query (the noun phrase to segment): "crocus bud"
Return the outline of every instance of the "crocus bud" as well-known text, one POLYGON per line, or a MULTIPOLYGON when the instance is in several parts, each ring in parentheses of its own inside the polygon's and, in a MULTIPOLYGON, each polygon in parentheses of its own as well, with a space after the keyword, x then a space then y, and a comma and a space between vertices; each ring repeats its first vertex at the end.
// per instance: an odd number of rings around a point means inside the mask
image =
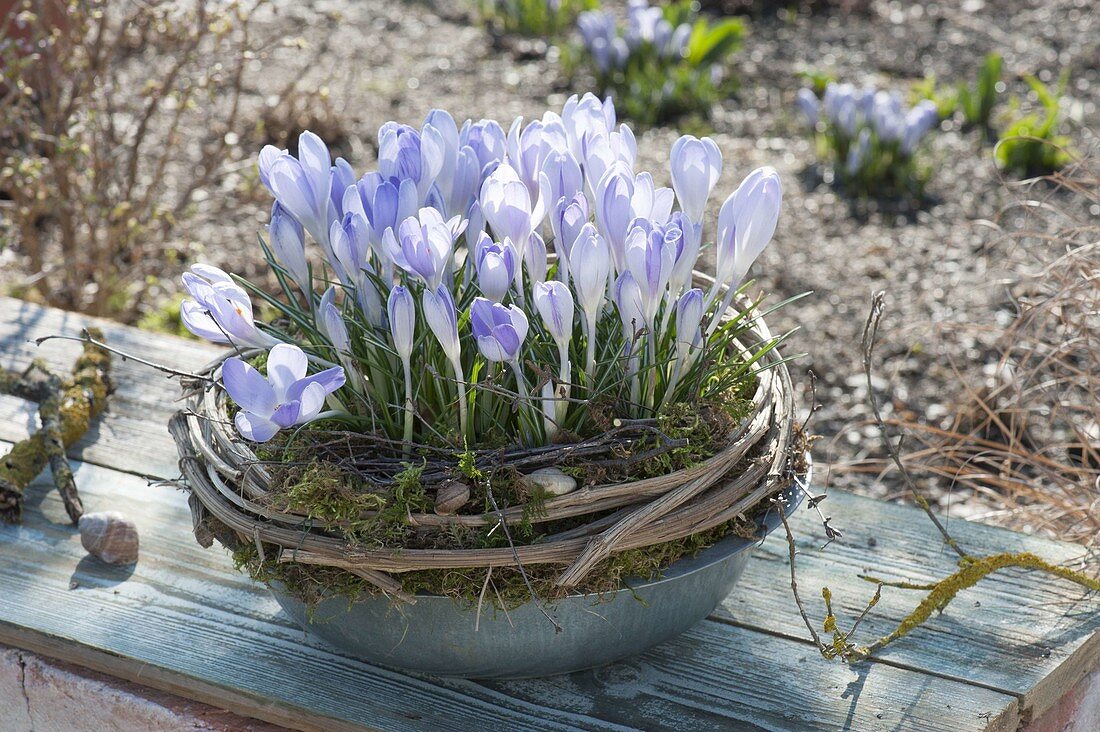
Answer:
POLYGON ((683 361, 690 349, 698 348, 701 342, 701 324, 704 306, 704 295, 701 289, 693 288, 684 293, 678 300, 676 306, 676 347, 679 361, 683 361))
POLYGON ((422 302, 425 319, 433 333, 436 337, 449 361, 456 361, 460 353, 460 347, 457 326, 457 316, 453 298, 449 290, 444 286, 440 286, 434 291, 424 290, 422 302))
POLYGON ((682 136, 674 143, 670 157, 670 168, 673 188, 682 211, 691 223, 702 223, 707 201, 720 175, 722 168, 722 157, 717 145, 710 137, 699 139, 693 136, 682 136))
POLYGON ((279 201, 323 247, 328 244, 329 223, 337 217, 330 196, 332 182, 331 177, 331 158, 327 147, 320 137, 306 130, 299 137, 299 154, 297 158, 288 154, 275 157, 267 171, 267 175, 270 187, 279 201))
POLYGON ((533 297, 535 305, 547 329, 561 350, 566 348, 572 336, 574 308, 574 303, 568 287, 560 281, 549 281, 535 284, 533 288, 533 297))
POLYGON ((906 155, 911 155, 925 134, 933 128, 939 120, 939 114, 935 104, 930 100, 923 100, 915 106, 906 114, 904 131, 901 142, 901 152, 906 155))
POLYGON ((544 240, 538 232, 533 232, 528 240, 528 244, 524 251, 524 259, 531 282, 536 283, 545 281, 548 268, 547 251, 544 240))
POLYGON ((510 238, 521 257, 534 227, 533 208, 530 193, 513 168, 507 164, 501 164, 483 183, 479 200, 484 216, 498 239, 510 238))
POLYGON ((403 361, 409 361, 413 348, 416 316, 414 301, 410 292, 405 286, 396 285, 391 289, 388 301, 388 313, 391 333, 395 349, 403 361))
POLYGON ((578 303, 581 309, 591 319, 603 307, 611 265, 610 250, 605 240, 597 233, 592 223, 586 223, 582 228, 571 250, 571 266, 570 271, 578 303))
POLYGON ((614 287, 614 300, 620 316, 625 344, 625 349, 629 354, 633 349, 633 344, 638 332, 645 326, 645 315, 641 290, 630 272, 623 272, 616 281, 614 287))
POLYGON ((417 218, 407 218, 398 226, 398 236, 401 255, 394 258, 398 266, 423 280, 430 289, 438 288, 451 261, 455 233, 449 222, 445 221, 437 210, 432 208, 421 208, 417 218))
POLYGON ((480 297, 474 300, 470 312, 472 329, 482 356, 490 361, 514 363, 519 360, 520 348, 527 334, 529 323, 526 316, 521 309, 515 306, 505 306, 480 297))
POLYGON ((589 207, 587 199, 583 194, 579 193, 571 198, 562 198, 558 200, 550 214, 550 222, 554 237, 554 248, 560 259, 568 265, 571 249, 582 228, 589 219, 589 207))
POLYGON ((845 165, 847 173, 851 175, 857 174, 867 160, 870 152, 871 140, 871 132, 869 128, 862 128, 856 141, 850 148, 845 165))
POLYGON ((675 260, 675 253, 672 246, 667 246, 662 229, 647 230, 641 226, 635 226, 628 235, 625 247, 625 267, 637 285, 641 298, 645 324, 651 327, 672 273, 675 260))
POLYGON ((345 353, 350 351, 350 338, 342 315, 335 303, 335 288, 330 286, 323 295, 318 308, 317 326, 338 352, 345 353))
POLYGON ((305 252, 304 231, 302 225, 277 201, 273 204, 269 228, 270 243, 276 259, 287 271, 304 293, 311 293, 311 286, 308 266, 305 252))
POLYGON ((493 242, 488 235, 482 232, 475 247, 474 253, 478 287, 484 296, 499 303, 508 292, 514 277, 517 264, 515 251, 509 240, 499 243, 493 242))
POLYGON ((772 167, 762 167, 751 172, 734 192, 726 199, 719 213, 717 244, 717 282, 736 289, 751 265, 767 245, 775 231, 782 201, 782 188, 778 174, 772 167))
POLYGON ((805 88, 800 88, 796 95, 796 103, 799 110, 805 118, 810 127, 815 127, 819 119, 820 107, 820 102, 818 98, 811 89, 805 88))

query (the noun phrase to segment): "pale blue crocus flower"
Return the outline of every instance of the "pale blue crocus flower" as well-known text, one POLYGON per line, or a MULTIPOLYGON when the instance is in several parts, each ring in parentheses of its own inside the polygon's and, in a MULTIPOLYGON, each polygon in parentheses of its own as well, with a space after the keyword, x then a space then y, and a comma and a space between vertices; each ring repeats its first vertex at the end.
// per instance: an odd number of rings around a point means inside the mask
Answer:
POLYGON ((796 105, 800 112, 806 120, 808 125, 812 128, 816 126, 820 116, 820 111, 821 103, 816 94, 810 88, 800 88, 796 95, 796 105))
POLYGON ((485 297, 499 303, 507 293, 514 280, 515 270, 519 265, 514 248, 509 240, 502 243, 493 242, 489 236, 482 231, 474 249, 474 260, 478 287, 485 297))
POLYGON ((682 136, 673 145, 669 162, 673 190, 681 210, 692 224, 701 224, 709 197, 720 176, 722 168, 722 155, 716 143, 709 136, 701 139, 692 136, 682 136))
POLYGON ((330 194, 336 217, 341 219, 344 214, 343 198, 347 189, 356 184, 356 178, 353 170, 348 162, 339 156, 332 165, 330 176, 331 180, 330 187, 330 194))
POLYGON ((612 266, 610 249, 603 237, 598 234, 592 223, 584 223, 569 253, 572 263, 570 271, 578 304, 585 317, 586 352, 585 371, 587 382, 591 384, 595 368, 596 322, 606 300, 607 288, 612 266))
POLYGON ((549 212, 550 225, 554 240, 554 249, 558 256, 558 276, 563 281, 569 282, 571 250, 583 227, 589 220, 589 206, 587 198, 580 191, 570 198, 561 197, 549 212))
POLYGON ((399 251, 393 253, 395 262, 404 270, 422 279, 429 289, 435 289, 442 283, 452 261, 455 230, 458 218, 445 222, 439 211, 433 208, 424 208, 419 211, 418 218, 408 217, 398 226, 399 251))
POLYGON ((305 295, 309 297, 312 291, 310 274, 305 251, 304 231, 302 226, 277 200, 273 203, 269 227, 269 239, 276 261, 283 267, 305 295))
POLYGON ((278 343, 276 339, 258 329, 254 321, 252 305, 246 292, 226 273, 219 268, 203 264, 194 264, 182 278, 185 287, 193 299, 181 302, 181 320, 191 333, 216 343, 266 348, 278 343))
POLYGON ((334 347, 338 354, 350 353, 350 337, 343 316, 335 302, 336 290, 334 286, 330 286, 323 294, 317 310, 317 324, 319 329, 334 347))
POLYGON ((407 288, 401 285, 396 285, 391 288, 387 306, 391 336, 394 347, 402 365, 405 388, 405 412, 404 439, 407 444, 412 440, 414 410, 412 391, 411 356, 414 344, 416 315, 413 297, 407 288))
POLYGON ((521 349, 529 328, 529 322, 523 310, 516 306, 506 306, 478 296, 473 302, 470 310, 471 328, 481 354, 487 361, 507 363, 513 371, 517 385, 517 391, 521 404, 529 404, 529 391, 521 367, 521 349))
POLYGON ((719 213, 716 253, 716 280, 707 298, 707 308, 712 303, 722 285, 728 290, 721 305, 716 311, 707 332, 708 337, 728 307, 750 267, 770 241, 776 228, 782 201, 782 186, 777 171, 767 166, 753 170, 725 201, 719 213))
POLYGON ((227 393, 240 409, 233 419, 238 431, 246 439, 257 442, 266 442, 282 429, 306 423, 324 415, 321 411, 327 397, 345 384, 344 370, 338 365, 307 377, 308 359, 298 346, 280 343, 271 348, 268 354, 266 378, 253 367, 237 357, 228 358, 222 365, 221 374, 222 383, 227 393))
POLYGON ((496 121, 483 119, 476 122, 468 120, 464 123, 459 136, 460 146, 469 147, 478 161, 478 166, 482 176, 488 175, 495 166, 503 161, 507 154, 507 147, 506 138, 503 128, 496 121))
POLYGON ((460 435, 465 439, 467 428, 467 403, 464 376, 460 359, 461 353, 457 324, 457 313, 453 298, 446 286, 441 286, 434 290, 425 289, 422 299, 422 306, 426 322, 440 344, 452 368, 458 395, 460 435))
POLYGON ((544 389, 543 409, 547 417, 547 433, 552 434, 556 432, 564 420, 567 412, 571 378, 571 364, 569 358, 569 346, 573 332, 574 302, 566 283, 554 280, 535 284, 533 288, 533 300, 543 322, 544 326, 555 342, 559 355, 559 383, 556 389, 548 383, 544 389))
POLYGON ((939 121, 939 113, 934 102, 930 100, 923 100, 907 112, 905 120, 905 127, 901 142, 900 149, 903 155, 911 155, 916 149, 920 141, 939 121))
MULTIPOLYGON (((520 259, 524 259, 527 246, 534 228, 534 221, 541 220, 542 214, 532 202, 529 191, 511 166, 505 163, 498 166, 494 172, 487 177, 482 186, 479 201, 486 220, 499 240, 509 239, 515 247, 520 259)), ((522 268, 517 266, 515 274, 515 287, 518 299, 523 303, 523 289, 522 268)))
POLYGON ((297 158, 288 154, 278 155, 271 160, 267 172, 269 186, 280 203, 296 218, 318 243, 327 246, 330 222, 336 219, 336 211, 331 198, 331 159, 327 146, 316 134, 306 131, 299 136, 299 154, 297 158))

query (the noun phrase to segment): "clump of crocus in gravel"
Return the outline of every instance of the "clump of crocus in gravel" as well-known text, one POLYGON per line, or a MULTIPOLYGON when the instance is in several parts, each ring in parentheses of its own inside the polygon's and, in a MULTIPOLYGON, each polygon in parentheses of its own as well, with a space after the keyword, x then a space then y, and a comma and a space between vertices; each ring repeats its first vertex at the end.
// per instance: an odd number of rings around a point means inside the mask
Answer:
POLYGON ((906 105, 900 93, 876 89, 872 87, 857 88, 850 84, 829 82, 821 99, 809 88, 800 89, 797 96, 797 107, 813 131, 820 159, 830 167, 834 179, 852 193, 861 196, 921 195, 929 172, 919 166, 918 151, 923 139, 940 121, 935 103, 927 99, 910 108, 906 105))
POLYGON ((272 293, 212 267, 197 265, 183 277, 192 298, 182 305, 183 323, 199 335, 246 351, 226 362, 221 373, 224 388, 237 405, 236 425, 244 438, 260 442, 314 420, 411 444, 458 448, 503 442, 536 445, 597 435, 610 419, 656 419, 672 405, 720 400, 752 378, 751 364, 777 341, 742 350, 734 341, 747 327, 754 311, 730 308, 752 265, 776 229, 782 197, 780 178, 770 167, 751 171, 720 207, 716 231, 704 231, 705 212, 723 170, 722 154, 713 140, 684 136, 675 142, 668 162, 672 188, 658 187, 652 174, 635 170, 636 144, 631 128, 618 124, 612 103, 587 94, 536 120, 515 119, 507 129, 490 119, 457 124, 447 112, 433 110, 419 128, 391 122, 380 128, 378 169, 359 176, 309 131, 301 134, 298 157, 269 146, 258 155, 260 179, 276 198, 264 254, 281 288, 272 293), (692 274, 704 241, 715 248, 717 281, 700 283, 692 274), (278 314, 270 323, 256 320, 252 297, 278 314), (250 364, 266 363, 266 376, 250 364))
POLYGON ((659 124, 686 115, 709 118, 709 110, 720 97, 720 87, 726 86, 724 62, 739 46, 744 34, 744 24, 737 18, 728 18, 712 21, 700 18, 691 2, 676 2, 661 6, 651 5, 645 0, 631 0, 628 5, 625 25, 619 26, 614 13, 608 10, 592 10, 579 14, 577 24, 581 38, 580 59, 594 75, 602 92, 613 96, 621 114, 643 125, 659 124))

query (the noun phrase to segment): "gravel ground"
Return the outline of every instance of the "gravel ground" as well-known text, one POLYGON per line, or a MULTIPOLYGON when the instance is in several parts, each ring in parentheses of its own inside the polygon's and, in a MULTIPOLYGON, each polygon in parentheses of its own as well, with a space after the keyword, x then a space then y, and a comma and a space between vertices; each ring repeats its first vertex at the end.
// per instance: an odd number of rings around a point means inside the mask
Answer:
MULTIPOLYGON (((1071 209, 1079 204, 1041 186, 1029 189, 1001 179, 992 162, 992 148, 948 125, 930 141, 928 154, 935 167, 928 205, 914 212, 887 205, 854 206, 823 183, 813 167, 813 148, 791 111, 799 71, 815 67, 855 83, 906 85, 932 71, 941 80, 972 79, 985 52, 1002 51, 1010 91, 1025 91, 1017 76, 1034 71, 1048 81, 1066 67, 1071 68, 1072 136, 1079 150, 1095 152, 1100 83, 1100 23, 1087 0, 966 0, 962 2, 873 2, 869 14, 767 12, 752 19, 744 49, 733 62, 743 90, 714 111, 714 136, 724 154, 725 169, 712 210, 750 169, 767 163, 779 169, 785 184, 785 209, 774 243, 753 269, 760 287, 775 300, 810 291, 814 294, 772 317, 773 330, 801 327, 786 350, 807 352, 792 370, 804 383, 807 369, 816 373, 821 410, 815 418, 822 480, 879 495, 890 492, 889 484, 831 474, 827 466, 880 452, 876 431, 863 423, 869 415, 860 364, 859 339, 872 291, 889 291, 877 383, 888 413, 916 413, 934 421, 950 415, 958 389, 953 369, 970 371, 996 359, 990 343, 1009 311, 1003 283, 1042 257, 1042 252, 1009 251, 998 229, 1022 226, 1017 216, 1001 213, 1022 197, 1048 198, 1071 209)), ((418 124, 430 108, 448 108, 458 119, 493 117, 506 124, 516 115, 539 116, 545 108, 559 108, 571 90, 563 87, 552 49, 544 56, 515 46, 501 50, 461 4, 372 0, 319 0, 283 6, 264 22, 271 32, 304 37, 304 46, 289 44, 256 63, 263 71, 251 97, 256 110, 297 77, 300 91, 326 89, 332 109, 307 122, 324 134, 341 133, 339 148, 361 172, 374 166, 374 131, 388 119, 418 124)), ((259 258, 251 243, 266 217, 267 200, 260 195, 191 223, 181 231, 182 243, 202 257, 243 273, 254 271, 259 258)), ((678 134, 674 129, 654 129, 639 135, 640 166, 667 182, 667 150, 678 134)), ((971 515, 986 508, 979 499, 968 499, 971 515)), ((267 111, 269 130, 285 110, 267 111)), ((240 190, 242 178, 227 180, 226 191, 240 190)), ((1075 215, 1096 218, 1100 210, 1074 210, 1075 215)))

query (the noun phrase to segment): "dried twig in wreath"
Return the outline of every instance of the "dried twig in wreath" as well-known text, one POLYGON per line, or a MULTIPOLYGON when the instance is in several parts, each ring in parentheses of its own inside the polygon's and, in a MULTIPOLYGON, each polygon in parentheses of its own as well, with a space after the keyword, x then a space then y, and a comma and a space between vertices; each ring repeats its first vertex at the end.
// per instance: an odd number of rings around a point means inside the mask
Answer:
POLYGON ((822 625, 823 632, 832 634, 831 641, 825 643, 810 619, 798 590, 795 563, 796 549, 793 535, 781 511, 789 549, 792 591, 800 614, 821 654, 826 658, 853 662, 865 659, 878 650, 904 636, 922 624, 936 611, 943 611, 960 591, 972 587, 992 572, 1011 567, 1040 571, 1078 584, 1094 592, 1100 592, 1100 581, 1083 573, 1053 564, 1031 553, 1000 553, 982 557, 969 554, 954 538, 935 514, 911 477, 887 431, 872 384, 873 350, 884 306, 885 292, 879 291, 873 296, 871 309, 864 330, 862 341, 863 366, 868 388, 869 400, 884 447, 916 502, 937 528, 946 543, 959 557, 957 571, 936 582, 921 584, 891 582, 865 575, 859 577, 876 585, 874 594, 848 631, 841 630, 833 611, 831 590, 824 586, 821 591, 826 607, 826 616, 822 625), (928 592, 915 609, 903 618, 896 629, 865 646, 858 645, 851 640, 860 624, 879 600, 884 587, 923 591, 928 592))
POLYGON ((70 518, 75 525, 84 511, 64 450, 81 438, 88 429, 93 418, 103 411, 111 387, 109 377, 110 353, 93 339, 103 340, 102 333, 92 329, 87 335, 82 354, 75 361, 70 378, 63 379, 50 372, 45 363, 36 358, 24 372, 0 371, 0 392, 38 403, 41 426, 38 432, 15 444, 10 451, 0 462, 0 520, 15 522, 21 518, 25 489, 48 465, 70 518))

